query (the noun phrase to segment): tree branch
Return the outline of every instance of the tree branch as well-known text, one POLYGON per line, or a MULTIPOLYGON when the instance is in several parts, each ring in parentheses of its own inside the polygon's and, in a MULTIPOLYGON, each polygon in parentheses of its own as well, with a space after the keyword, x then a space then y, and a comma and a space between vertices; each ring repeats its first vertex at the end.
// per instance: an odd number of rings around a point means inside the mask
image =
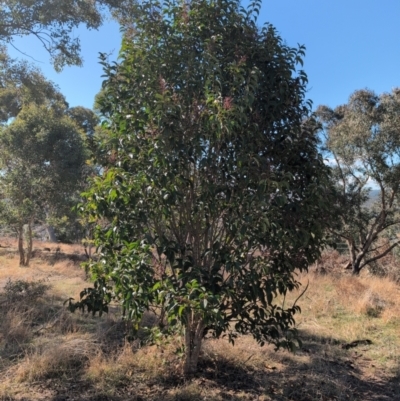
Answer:
POLYGON ((385 256, 393 249, 398 245, 400 244, 400 241, 398 241, 390 246, 386 251, 381 254, 369 259, 362 264, 359 269, 361 270, 364 267, 368 264, 380 259, 381 258, 385 256))

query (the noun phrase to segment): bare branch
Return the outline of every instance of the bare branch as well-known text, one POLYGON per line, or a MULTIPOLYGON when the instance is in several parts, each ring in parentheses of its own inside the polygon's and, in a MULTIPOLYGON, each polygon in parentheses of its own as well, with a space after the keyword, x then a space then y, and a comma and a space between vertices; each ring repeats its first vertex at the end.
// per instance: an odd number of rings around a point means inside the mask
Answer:
POLYGON ((381 254, 369 259, 362 264, 359 269, 360 271, 364 266, 368 265, 368 264, 380 259, 385 256, 390 252, 397 246, 400 244, 400 241, 398 241, 390 246, 386 251, 381 254))
POLYGON ((36 62, 41 63, 45 63, 36 59, 30 55, 22 51, 13 44, 13 42, 9 41, 11 42, 8 42, 13 48, 23 55, 30 58, 36 62))

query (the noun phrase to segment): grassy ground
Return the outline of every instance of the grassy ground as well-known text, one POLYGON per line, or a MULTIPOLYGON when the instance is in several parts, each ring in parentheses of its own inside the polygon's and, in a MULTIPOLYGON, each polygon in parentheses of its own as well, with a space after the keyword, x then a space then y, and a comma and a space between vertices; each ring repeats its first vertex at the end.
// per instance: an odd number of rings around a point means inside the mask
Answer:
MULTIPOLYGON (((119 400, 149 401, 154 400, 180 401, 222 400, 311 400, 400 400, 400 286, 390 279, 371 276, 366 273, 356 279, 337 267, 343 262, 337 254, 328 255, 307 275, 300 277, 301 282, 310 286, 301 300, 302 314, 296 318, 303 342, 302 348, 294 354, 284 351, 274 352, 272 347, 259 348, 250 337, 242 336, 233 347, 224 340, 207 340, 204 344, 198 375, 190 379, 182 378, 182 358, 176 351, 181 344, 181 339, 175 338, 161 346, 142 346, 137 342, 129 344, 124 341, 124 326, 119 320, 117 308, 107 316, 94 318, 77 313, 72 315, 61 304, 71 296, 77 298, 81 289, 88 285, 79 263, 84 251, 78 246, 35 243, 36 255, 29 268, 19 268, 15 245, 11 240, 0 240, 0 400, 119 400)), ((298 294, 292 294, 290 298, 294 300, 298 294)))

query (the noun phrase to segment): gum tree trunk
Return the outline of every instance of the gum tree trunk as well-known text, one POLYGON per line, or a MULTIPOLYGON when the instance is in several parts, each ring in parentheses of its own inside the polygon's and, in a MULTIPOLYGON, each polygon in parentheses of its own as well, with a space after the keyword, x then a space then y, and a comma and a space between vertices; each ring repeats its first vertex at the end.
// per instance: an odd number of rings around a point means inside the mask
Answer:
POLYGON ((19 262, 19 266, 25 266, 25 267, 29 266, 30 261, 32 253, 33 246, 32 225, 32 221, 27 224, 26 238, 27 244, 27 248, 25 252, 24 245, 24 233, 25 235, 24 225, 19 226, 17 230, 18 236, 18 249, 20 258, 19 262))
POLYGON ((32 254, 33 245, 32 226, 32 222, 30 222, 28 223, 27 232, 27 242, 28 242, 27 246, 27 250, 25 262, 25 266, 29 266, 30 261, 32 254))
POLYGON ((24 249, 23 230, 23 225, 22 225, 20 226, 19 226, 17 231, 18 233, 18 249, 20 258, 19 262, 19 266, 25 266, 25 253, 24 249))
POLYGON ((50 225, 47 225, 46 228, 49 239, 49 243, 50 242, 56 243, 57 241, 57 236, 56 238, 54 227, 50 225))
POLYGON ((190 375, 197 372, 197 368, 199 356, 201 349, 202 342, 205 325, 201 318, 194 316, 193 317, 193 313, 188 313, 186 326, 185 329, 185 356, 184 375, 190 375))
POLYGON ((363 255, 360 258, 360 254, 357 251, 354 241, 347 241, 347 243, 350 255, 350 265, 352 270, 352 274, 355 275, 359 275, 360 270, 360 266, 363 255))
POLYGON ((348 241, 348 246, 350 254, 350 265, 352 270, 352 274, 357 276, 364 267, 370 263, 374 262, 380 259, 385 256, 390 252, 396 247, 400 245, 400 240, 387 247, 387 249, 379 254, 373 257, 368 258, 368 253, 372 243, 377 237, 370 237, 373 238, 366 242, 361 250, 358 250, 355 245, 354 242, 348 241))

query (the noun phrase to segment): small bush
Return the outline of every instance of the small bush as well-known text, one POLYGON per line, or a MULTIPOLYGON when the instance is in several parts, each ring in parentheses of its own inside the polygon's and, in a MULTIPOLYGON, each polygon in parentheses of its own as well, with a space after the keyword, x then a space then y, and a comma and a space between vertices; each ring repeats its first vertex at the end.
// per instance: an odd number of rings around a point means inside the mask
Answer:
POLYGON ((5 302, 10 306, 18 306, 15 304, 22 303, 27 303, 32 304, 39 298, 43 297, 50 286, 46 284, 42 281, 34 282, 30 282, 23 280, 18 280, 14 281, 8 280, 4 288, 5 302))
POLYGON ((0 356, 13 356, 21 352, 26 344, 30 342, 33 337, 34 333, 33 327, 46 321, 50 315, 54 315, 54 311, 43 305, 41 300, 45 295, 50 286, 41 281, 37 282, 30 282, 22 280, 13 281, 9 280, 5 286, 3 291, 0 295, 0 349, 2 349, 0 356))

